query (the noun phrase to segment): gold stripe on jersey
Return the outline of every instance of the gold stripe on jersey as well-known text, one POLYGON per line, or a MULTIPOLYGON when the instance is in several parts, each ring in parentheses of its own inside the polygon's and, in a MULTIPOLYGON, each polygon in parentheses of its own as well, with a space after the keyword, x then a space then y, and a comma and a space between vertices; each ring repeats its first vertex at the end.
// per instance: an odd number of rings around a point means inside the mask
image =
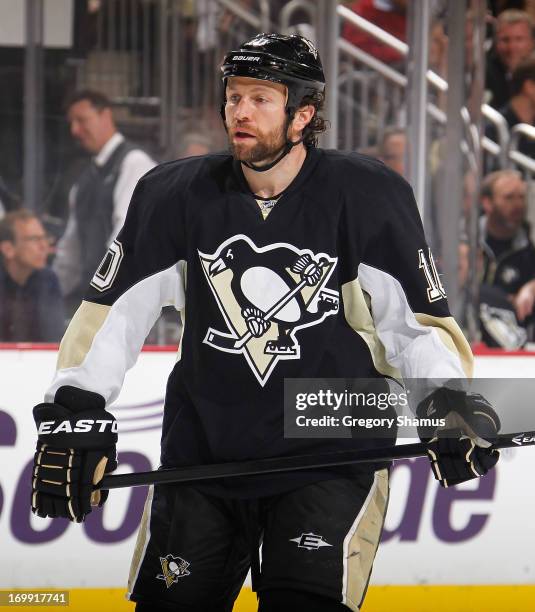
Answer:
POLYGON ((421 325, 435 328, 441 340, 448 350, 459 357, 464 372, 468 379, 473 377, 473 355, 469 344, 457 323, 453 317, 438 317, 422 313, 415 313, 415 318, 421 325))
POLYGON ((154 486, 150 486, 146 500, 138 533, 135 547, 131 563, 128 581, 128 591, 127 598, 129 598, 134 588, 142 563, 144 559, 148 543, 150 539, 150 525, 152 505, 154 490, 154 486))
POLYGON ((83 301, 75 313, 60 344, 57 365, 58 370, 76 367, 80 366, 83 362, 92 345, 95 336, 102 326, 111 308, 110 306, 97 304, 91 302, 83 301))
POLYGON ((388 501, 389 491, 389 481, 388 470, 384 469, 374 473, 375 477, 369 493, 359 513, 344 540, 343 547, 343 562, 344 568, 342 601, 351 611, 358 612, 365 596, 384 523, 388 501))
POLYGON ((368 294, 364 293, 357 278, 341 286, 344 306, 344 312, 346 320, 353 330, 360 335, 368 347, 372 358, 375 369, 380 373, 401 380, 401 375, 399 371, 388 363, 385 354, 385 348, 377 334, 370 310, 370 303, 368 294))

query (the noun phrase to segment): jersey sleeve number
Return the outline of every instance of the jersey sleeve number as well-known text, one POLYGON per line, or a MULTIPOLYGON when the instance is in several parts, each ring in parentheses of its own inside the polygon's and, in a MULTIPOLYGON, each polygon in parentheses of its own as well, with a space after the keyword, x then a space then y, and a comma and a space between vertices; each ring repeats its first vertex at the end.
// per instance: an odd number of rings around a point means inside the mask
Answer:
POLYGON ((436 267, 431 251, 431 249, 428 249, 428 258, 423 249, 419 249, 418 253, 419 259, 419 269, 423 270, 425 276, 428 284, 427 295, 429 302, 433 302, 442 299, 446 298, 446 293, 439 276, 436 267))
POLYGON ((100 264, 90 284, 94 288, 102 292, 111 287, 116 277, 119 267, 124 255, 122 245, 118 240, 114 240, 100 264))

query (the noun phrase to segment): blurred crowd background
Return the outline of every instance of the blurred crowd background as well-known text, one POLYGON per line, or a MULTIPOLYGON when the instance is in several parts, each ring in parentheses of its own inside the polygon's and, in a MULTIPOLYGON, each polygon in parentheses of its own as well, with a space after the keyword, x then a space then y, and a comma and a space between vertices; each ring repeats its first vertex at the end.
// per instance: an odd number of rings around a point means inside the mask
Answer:
MULTIPOLYGON (((226 149, 226 138, 219 113, 222 91, 218 66, 224 54, 261 30, 303 34, 317 44, 327 73, 327 116, 332 126, 321 145, 378 157, 412 183, 440 276, 448 292, 452 311, 472 341, 507 350, 530 349, 535 339, 535 248, 532 242, 535 202, 532 180, 535 166, 535 0, 357 0, 349 2, 322 0, 0 0, 0 343, 22 342, 51 343, 59 341, 105 251, 122 226, 137 179, 159 162, 226 149)), ((146 342, 171 345, 179 339, 179 313, 165 311, 146 342)))

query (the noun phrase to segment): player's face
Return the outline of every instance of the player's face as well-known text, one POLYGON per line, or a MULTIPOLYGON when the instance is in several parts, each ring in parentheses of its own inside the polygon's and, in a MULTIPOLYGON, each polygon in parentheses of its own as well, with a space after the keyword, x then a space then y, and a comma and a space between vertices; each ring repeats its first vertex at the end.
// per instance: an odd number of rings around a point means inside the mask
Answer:
POLYGON ((532 35, 529 24, 525 22, 519 22, 515 23, 502 25, 498 31, 496 37, 496 52, 503 63, 510 71, 515 69, 522 60, 528 57, 535 47, 535 41, 532 35))
POLYGON ((94 154, 98 153, 110 137, 110 131, 112 122, 110 109, 98 109, 92 105, 89 100, 82 100, 71 105, 68 111, 68 119, 70 126, 71 135, 77 140, 84 149, 90 153, 94 154))
POLYGON ((50 240, 39 220, 35 219, 31 219, 24 221, 16 221, 14 228, 14 237, 8 258, 19 268, 31 271, 41 269, 45 267, 47 262, 47 258, 50 252, 50 240))
POLYGON ((516 231, 525 219, 526 211, 526 185, 520 178, 512 176, 505 176, 496 181, 493 191, 492 205, 492 214, 496 223, 497 221, 503 228, 516 231))
POLYGON ((230 148, 235 159, 253 163, 268 162, 275 158, 285 144, 286 138, 286 87, 280 84, 243 77, 232 77, 227 81, 225 115, 230 148))

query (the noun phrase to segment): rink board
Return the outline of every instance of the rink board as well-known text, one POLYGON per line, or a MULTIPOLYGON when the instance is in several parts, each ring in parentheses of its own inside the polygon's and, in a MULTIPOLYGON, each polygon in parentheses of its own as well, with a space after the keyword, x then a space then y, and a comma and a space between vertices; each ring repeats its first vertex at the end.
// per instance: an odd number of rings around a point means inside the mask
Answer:
MULTIPOLYGON (((454 489, 441 490, 432 479, 425 459, 401 462, 393 472, 391 498, 384 539, 375 563, 371 587, 365 610, 443 610, 454 611, 483 609, 509 611, 535 609, 535 506, 534 467, 535 449, 507 450, 493 475, 454 489)), ((70 610, 83 610, 113 601, 113 609, 134 609, 123 597, 125 584, 146 491, 142 488, 112 491, 104 510, 93 513, 83 525, 34 518, 29 511, 29 467, 33 453, 35 430, 30 407, 38 403, 52 375, 56 356, 54 350, 0 350, 0 590, 11 588, 51 588, 72 590, 70 610)), ((123 390, 113 409, 123 429, 118 446, 121 471, 143 471, 157 466, 164 385, 175 358, 173 352, 144 352, 133 370, 127 376, 123 390)), ((477 377, 534 377, 535 356, 518 354, 505 356, 492 353, 476 357, 477 377)), ((245 588, 236 610, 255 610, 255 597, 245 588)))

